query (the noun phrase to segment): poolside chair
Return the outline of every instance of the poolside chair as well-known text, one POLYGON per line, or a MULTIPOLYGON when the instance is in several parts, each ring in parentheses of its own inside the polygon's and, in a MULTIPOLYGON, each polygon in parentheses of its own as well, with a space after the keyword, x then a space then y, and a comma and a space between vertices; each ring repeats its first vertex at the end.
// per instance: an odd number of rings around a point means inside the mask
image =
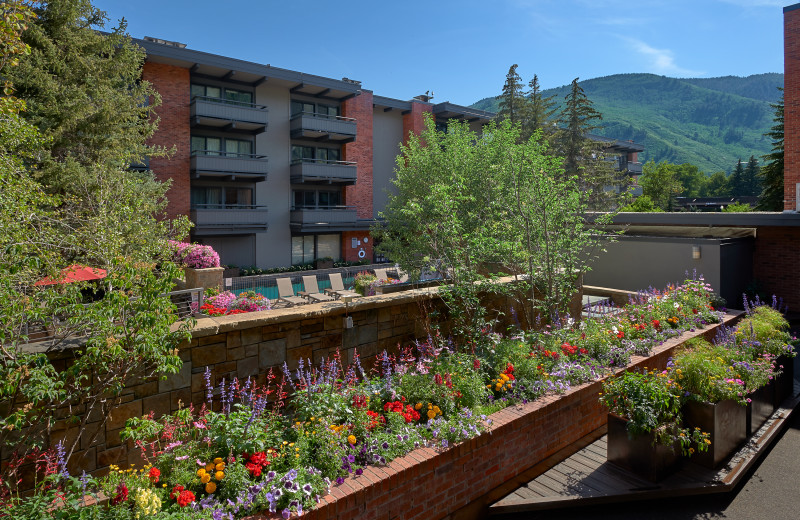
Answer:
POLYGON ((305 304, 309 301, 299 296, 295 296, 293 287, 290 278, 277 278, 276 282, 279 294, 278 300, 287 303, 289 306, 305 304))
POLYGON ((409 282, 409 274, 399 269, 397 271, 400 283, 405 283, 409 282))
POLYGON ((385 269, 374 269, 374 273, 375 275, 378 280, 389 280, 389 277, 387 273, 387 269, 383 268, 385 269))
POLYGON ((318 286, 316 275, 310 275, 308 276, 303 276, 304 291, 302 294, 307 298, 313 302, 333 301, 334 298, 321 293, 318 286))
POLYGON ((325 290, 326 294, 332 295, 337 299, 342 296, 360 297, 362 295, 357 292, 345 289, 342 278, 341 273, 331 273, 329 277, 331 285, 331 288, 325 290))

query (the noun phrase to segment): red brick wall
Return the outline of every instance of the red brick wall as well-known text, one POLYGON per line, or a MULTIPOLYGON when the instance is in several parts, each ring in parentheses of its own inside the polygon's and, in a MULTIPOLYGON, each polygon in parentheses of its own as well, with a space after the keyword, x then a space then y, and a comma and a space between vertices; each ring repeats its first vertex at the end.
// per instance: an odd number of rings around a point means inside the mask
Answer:
POLYGON ((403 114, 403 128, 404 144, 407 140, 410 131, 417 135, 421 134, 424 128, 424 123, 423 114, 432 111, 431 105, 414 101, 411 101, 411 112, 403 114))
POLYGON ((150 168, 161 181, 172 179, 172 185, 167 194, 168 201, 167 214, 170 218, 180 215, 189 215, 190 203, 190 77, 189 69, 159 63, 146 62, 143 69, 143 79, 150 82, 162 98, 162 104, 155 110, 160 119, 157 131, 149 143, 170 148, 175 147, 175 152, 170 158, 153 158, 150 162, 150 168))
POLYGON ((758 227, 753 263, 754 277, 761 285, 763 290, 769 295, 774 294, 780 298, 789 306, 789 311, 794 313, 800 311, 800 276, 798 276, 798 266, 800 266, 800 228, 794 227, 758 227))
POLYGON ((362 231, 347 231, 342 233, 342 256, 344 260, 353 262, 366 259, 371 261, 373 257, 373 240, 369 231, 364 230, 362 231), (355 248, 352 247, 352 238, 355 238, 362 243, 355 248), (361 259, 358 254, 362 248, 366 254, 361 259), (369 241, 364 243, 365 236, 369 241))
POLYGON ((784 204, 784 210, 795 210, 797 206, 795 185, 800 182, 800 8, 784 12, 784 85, 785 115, 784 204))
POLYGON ((343 159, 347 161, 353 161, 357 163, 357 180, 355 185, 346 187, 344 191, 345 205, 356 206, 358 219, 371 219, 373 215, 373 97, 372 91, 362 90, 360 94, 345 101, 342 105, 342 112, 343 116, 356 119, 357 125, 357 135, 354 142, 345 144, 343 148, 343 159))

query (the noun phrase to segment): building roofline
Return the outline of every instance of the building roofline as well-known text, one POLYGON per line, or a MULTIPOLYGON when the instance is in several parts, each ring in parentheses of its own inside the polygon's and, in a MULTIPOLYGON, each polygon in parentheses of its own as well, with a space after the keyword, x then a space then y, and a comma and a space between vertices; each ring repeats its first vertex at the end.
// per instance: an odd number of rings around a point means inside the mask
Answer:
POLYGON ((272 66, 260 64, 201 51, 153 42, 142 39, 132 38, 133 42, 145 49, 148 57, 155 56, 185 63, 188 69, 195 65, 203 65, 261 76, 268 79, 278 79, 299 84, 313 85, 317 87, 334 89, 354 94, 361 90, 360 83, 334 79, 272 66))
MULTIPOLYGON (((613 219, 613 225, 645 225, 664 226, 668 225, 687 226, 698 226, 755 227, 800 227, 800 213, 790 212, 736 212, 732 213, 714 212, 662 212, 630 213, 622 212, 615 215, 613 219)), ((591 221, 599 214, 591 213, 587 215, 587 219, 591 221)))
POLYGON ((800 3, 796 4, 784 7, 783 10, 784 13, 799 9, 800 9, 800 3))

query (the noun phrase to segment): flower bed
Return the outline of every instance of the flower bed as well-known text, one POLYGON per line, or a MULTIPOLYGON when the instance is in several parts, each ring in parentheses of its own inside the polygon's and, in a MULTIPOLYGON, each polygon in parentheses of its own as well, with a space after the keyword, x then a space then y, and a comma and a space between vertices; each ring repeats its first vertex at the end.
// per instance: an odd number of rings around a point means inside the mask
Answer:
POLYGON ((172 261, 183 267, 198 269, 213 268, 220 267, 220 259, 218 253, 210 246, 173 241, 172 240, 168 242, 173 251, 172 261))
POLYGON ((250 291, 237 295, 229 291, 228 291, 206 297, 205 302, 200 308, 201 313, 211 316, 215 316, 232 315, 258 311, 271 310, 270 300, 258 293, 250 291))
MULTIPOLYGON (((380 514, 398 513, 402 496, 387 500, 387 491, 418 488, 427 498, 405 511, 402 516, 436 516, 466 503, 605 423, 605 413, 597 401, 598 379, 621 368, 656 345, 652 366, 666 364, 665 352, 679 342, 666 339, 680 334, 699 335, 697 328, 720 318, 707 305, 705 284, 694 281, 663 293, 642 294, 639 303, 620 315, 506 338, 487 332, 482 343, 465 352, 436 337, 394 358, 385 354, 370 372, 356 362, 348 367, 336 358, 315 369, 303 366, 295 373, 286 375, 286 383, 257 388, 248 381, 223 382, 214 389, 208 380, 207 404, 199 409, 185 409, 158 422, 149 417, 130 421, 125 436, 135 441, 159 473, 161 488, 142 479, 85 481, 83 490, 101 490, 118 501, 119 515, 139 509, 138 490, 149 490, 146 499, 157 496, 164 512, 211 518, 267 509, 287 515, 313 507, 318 499, 337 506, 319 504, 313 514, 330 516, 349 508, 351 516, 379 510, 371 500, 383 500, 380 514), (131 493, 124 501, 116 489, 123 483, 131 493), (190 491, 195 499, 182 506, 174 495, 187 497, 190 491), (399 466, 413 481, 394 478, 399 466), (492 435, 479 434, 491 425, 492 435), (332 495, 324 496, 330 483, 332 495)), ((49 477, 73 496, 77 490, 54 473, 49 477)))

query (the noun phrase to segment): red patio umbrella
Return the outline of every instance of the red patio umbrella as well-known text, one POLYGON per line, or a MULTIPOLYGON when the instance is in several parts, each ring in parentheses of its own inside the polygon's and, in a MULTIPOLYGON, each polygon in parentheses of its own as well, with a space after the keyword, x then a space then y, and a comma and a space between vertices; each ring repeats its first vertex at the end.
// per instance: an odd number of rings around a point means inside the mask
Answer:
POLYGON ((107 271, 103 269, 93 268, 78 264, 74 264, 61 270, 61 274, 59 278, 53 279, 47 276, 33 285, 38 286, 62 284, 103 279, 107 276, 107 271))

